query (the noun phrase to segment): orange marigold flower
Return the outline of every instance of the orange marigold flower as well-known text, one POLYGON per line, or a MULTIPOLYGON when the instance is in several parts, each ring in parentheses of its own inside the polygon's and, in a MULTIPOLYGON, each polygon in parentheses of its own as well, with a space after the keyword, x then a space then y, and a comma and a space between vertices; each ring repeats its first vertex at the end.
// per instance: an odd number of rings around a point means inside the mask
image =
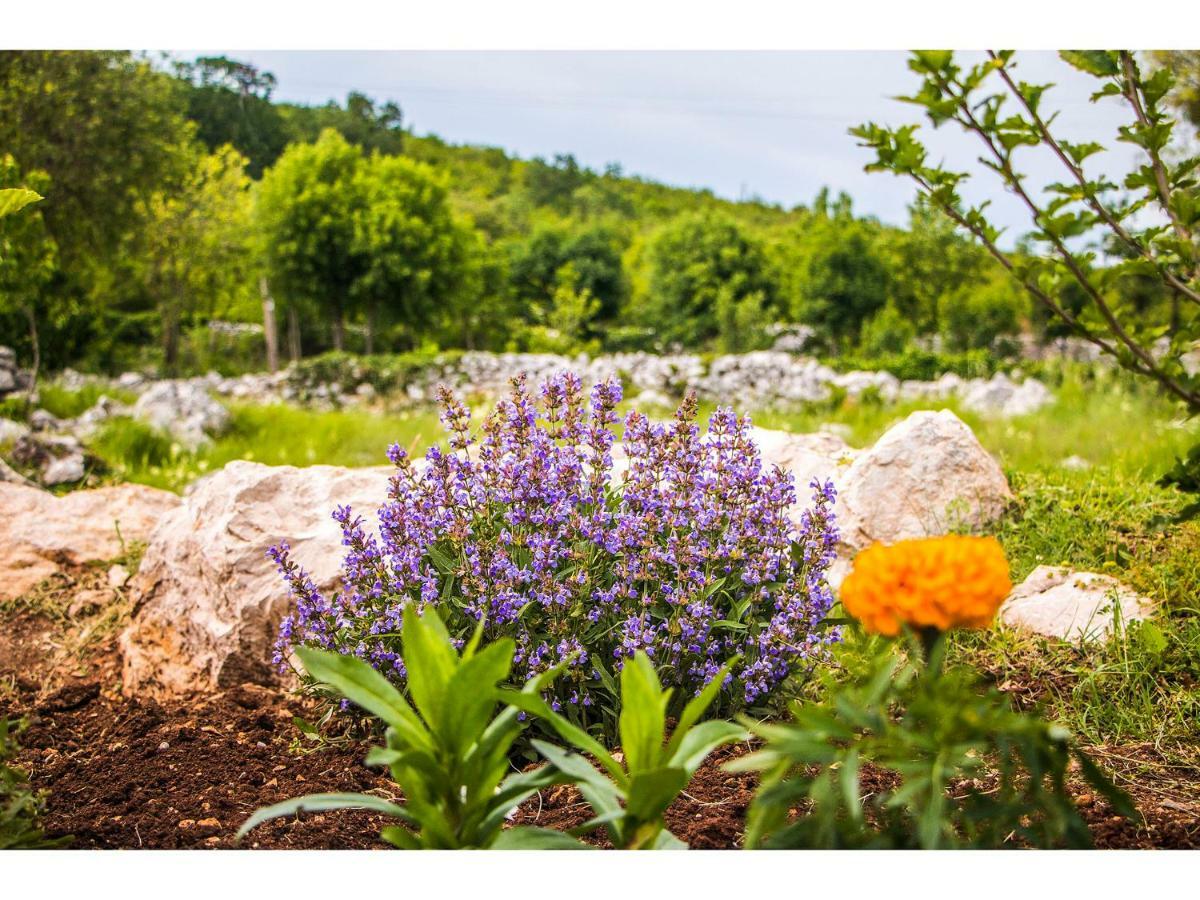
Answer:
POLYGON ((839 592, 846 612, 860 620, 867 630, 889 636, 897 635, 905 623, 917 629, 987 628, 1001 604, 1012 589, 1008 563, 998 540, 990 537, 948 536, 936 538, 900 541, 891 545, 875 544, 860 553, 839 592))

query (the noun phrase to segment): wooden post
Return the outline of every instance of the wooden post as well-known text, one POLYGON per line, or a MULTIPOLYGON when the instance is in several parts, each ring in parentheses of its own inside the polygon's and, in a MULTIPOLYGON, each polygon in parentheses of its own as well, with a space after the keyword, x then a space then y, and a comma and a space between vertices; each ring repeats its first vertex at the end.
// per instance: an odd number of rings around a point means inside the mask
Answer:
POLYGON ((262 301, 264 332, 268 370, 272 373, 277 372, 279 359, 278 348, 278 337, 275 312, 275 304, 270 294, 266 276, 260 277, 259 284, 262 301))
POLYGON ((289 355, 291 363, 298 363, 302 354, 300 324, 295 306, 289 304, 288 309, 288 327, 289 355))

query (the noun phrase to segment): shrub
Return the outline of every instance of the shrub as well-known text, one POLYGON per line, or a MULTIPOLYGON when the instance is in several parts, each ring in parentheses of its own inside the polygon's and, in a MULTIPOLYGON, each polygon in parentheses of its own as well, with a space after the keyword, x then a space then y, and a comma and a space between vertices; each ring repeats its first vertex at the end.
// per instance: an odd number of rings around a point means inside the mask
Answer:
POLYGON ((814 484, 814 504, 795 527, 787 514, 796 496, 790 475, 775 467, 765 468, 750 435, 750 420, 718 408, 701 436, 694 397, 686 398, 670 424, 654 424, 634 410, 624 419, 624 474, 613 463, 615 408, 622 398, 618 382, 596 384, 587 409, 578 377, 563 373, 542 386, 540 412, 521 378, 484 422, 479 442, 471 436, 469 411, 443 391, 443 421, 451 434, 449 451, 433 448, 422 467, 394 445, 389 453, 396 467, 376 538, 347 506, 335 511, 347 548, 342 592, 323 597, 283 545, 271 551, 296 600, 296 612, 281 626, 277 660, 282 665, 291 646, 306 645, 354 653, 402 683, 406 667, 395 636, 407 601, 438 607, 455 637, 463 641, 482 620, 488 639, 510 636, 517 642, 516 675, 522 681, 570 659, 551 692, 550 702, 578 724, 616 734, 617 694, 613 670, 643 649, 680 699, 698 692, 734 654, 743 658, 728 677, 715 711, 763 703, 789 675, 815 666, 839 632, 823 621, 834 599, 824 577, 837 543, 831 484, 814 484))

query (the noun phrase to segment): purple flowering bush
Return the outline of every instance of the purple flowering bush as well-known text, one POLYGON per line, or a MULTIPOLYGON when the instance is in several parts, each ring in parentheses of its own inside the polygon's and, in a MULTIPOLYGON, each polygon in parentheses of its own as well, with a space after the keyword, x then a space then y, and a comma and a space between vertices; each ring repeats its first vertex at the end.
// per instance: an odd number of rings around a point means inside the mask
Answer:
POLYGON ((405 604, 436 608, 456 639, 466 638, 483 619, 486 637, 510 636, 517 644, 513 680, 523 681, 566 661, 548 699, 553 707, 581 724, 615 732, 618 693, 614 673, 639 650, 645 650, 680 703, 701 690, 730 658, 738 657, 712 714, 761 705, 791 675, 816 665, 840 633, 823 622, 834 600, 824 577, 837 545, 833 484, 813 482, 813 501, 797 528, 787 515, 796 495, 790 474, 763 463, 750 435, 750 419, 719 408, 701 433, 694 397, 686 398, 670 424, 655 424, 634 410, 624 418, 622 452, 614 452, 620 382, 597 383, 586 400, 578 377, 566 372, 545 382, 536 401, 521 378, 473 435, 471 413, 446 390, 440 396, 450 445, 414 462, 396 445, 388 453, 396 468, 375 534, 348 506, 335 510, 347 546, 341 592, 323 596, 283 544, 271 550, 295 600, 295 612, 281 625, 276 661, 285 667, 292 646, 313 646, 357 655, 400 684, 406 676, 398 634, 405 604))

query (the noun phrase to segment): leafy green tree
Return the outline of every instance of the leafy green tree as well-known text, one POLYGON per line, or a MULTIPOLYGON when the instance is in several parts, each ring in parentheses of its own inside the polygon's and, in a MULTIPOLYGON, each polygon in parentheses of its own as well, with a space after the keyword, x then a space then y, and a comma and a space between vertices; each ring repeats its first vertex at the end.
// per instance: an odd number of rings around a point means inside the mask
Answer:
POLYGON ((49 177, 41 172, 32 172, 23 177, 12 155, 0 155, 0 319, 5 334, 27 333, 35 378, 40 362, 40 347, 38 323, 38 307, 44 288, 53 278, 57 262, 57 247, 48 233, 39 207, 28 208, 42 199, 40 192, 48 192, 49 177))
POLYGON ((891 299, 899 312, 913 324, 917 333, 930 334, 940 330, 944 305, 966 288, 982 285, 990 272, 999 271, 983 250, 972 243, 944 215, 919 196, 910 209, 909 228, 890 232, 881 238, 881 249, 890 271, 891 299))
POLYGON ((1200 133, 1200 50, 1158 50, 1150 52, 1151 60, 1156 66, 1167 69, 1170 73, 1174 83, 1167 98, 1200 133))
POLYGON ((247 158, 246 172, 253 178, 260 178, 264 170, 276 161, 289 142, 285 117, 270 99, 276 83, 273 75, 227 57, 201 57, 190 63, 178 63, 175 70, 182 80, 187 116, 197 125, 197 136, 211 152, 229 143, 247 158))
POLYGON ((765 316, 774 310, 778 287, 769 268, 763 244, 732 217, 724 214, 697 213, 681 216, 664 226, 647 247, 649 277, 642 315, 661 341, 695 346, 717 337, 722 331, 718 311, 733 309, 753 297, 765 316))
POLYGON ((258 194, 257 219, 263 235, 269 281, 274 294, 288 305, 293 313, 306 307, 320 311, 330 325, 333 348, 344 350, 344 323, 351 306, 355 286, 367 268, 360 250, 362 242, 356 237, 356 222, 364 206, 364 181, 359 174, 365 163, 362 151, 330 128, 314 144, 293 144, 264 176, 258 194))
POLYGON ((401 325, 415 347, 417 336, 434 331, 437 314, 461 288, 465 255, 473 245, 467 236, 468 226, 456 219, 449 204, 447 180, 426 164, 403 157, 389 157, 376 154, 358 171, 358 184, 353 193, 362 203, 353 213, 354 234, 351 253, 361 260, 361 272, 350 291, 365 315, 368 353, 374 352, 376 325, 381 314, 401 325))
POLYGON ((65 264, 86 267, 116 250, 129 232, 140 226, 139 201, 149 192, 175 184, 186 172, 194 127, 185 120, 171 76, 153 69, 148 61, 117 51, 2 51, 0 59, 0 143, 24 168, 47 171, 54 186, 54 202, 43 211, 47 228, 59 246, 65 264))
POLYGON ((1000 276, 980 286, 971 285, 963 288, 945 302, 943 307, 941 332, 947 349, 958 352, 979 348, 993 348, 998 339, 1018 333, 1020 323, 1021 297, 1008 279, 1000 276))
POLYGON ((858 341, 864 323, 885 305, 892 288, 889 270, 878 244, 876 230, 867 223, 851 218, 848 214, 834 217, 818 217, 807 227, 806 244, 796 276, 798 292, 795 317, 811 326, 833 347, 844 347, 858 341))
POLYGON ((867 354, 875 356, 900 353, 907 349, 916 337, 917 332, 912 320, 907 316, 893 303, 889 302, 863 325, 861 339, 861 348, 867 354))
POLYGON ((352 91, 348 96, 344 107, 332 101, 322 106, 312 107, 282 103, 278 108, 283 117, 289 141, 315 142, 325 130, 332 129, 341 134, 346 140, 367 152, 376 151, 388 155, 397 155, 403 152, 406 138, 403 128, 402 110, 396 103, 389 101, 379 105, 362 93, 352 91))
POLYGON ((623 266, 621 237, 608 225, 595 225, 573 232, 559 225, 543 224, 535 229, 528 239, 510 244, 510 280, 516 295, 540 315, 553 306, 553 297, 560 284, 560 272, 564 266, 571 265, 576 288, 587 291, 597 302, 595 317, 609 321, 616 319, 628 296, 629 284, 623 266))
POLYGON ((254 290, 250 236, 251 210, 250 182, 245 170, 246 158, 228 144, 212 154, 199 154, 186 180, 174 190, 154 192, 146 201, 143 216, 147 227, 137 236, 138 277, 161 316, 161 333, 164 367, 173 372, 178 365, 181 321, 203 314, 211 318, 221 307, 228 307, 254 290))

